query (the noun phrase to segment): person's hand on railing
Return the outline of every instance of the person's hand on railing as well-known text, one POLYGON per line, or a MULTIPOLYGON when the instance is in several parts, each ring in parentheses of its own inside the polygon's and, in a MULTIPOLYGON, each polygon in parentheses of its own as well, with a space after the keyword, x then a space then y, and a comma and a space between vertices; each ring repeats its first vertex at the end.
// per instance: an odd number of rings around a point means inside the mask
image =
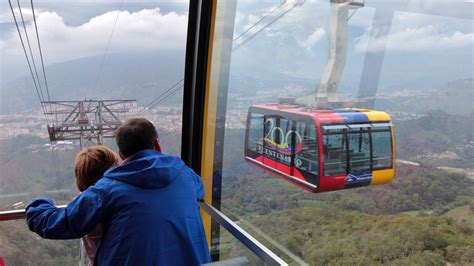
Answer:
POLYGON ((24 202, 20 201, 20 202, 15 203, 10 206, 10 208, 15 209, 23 209, 27 206, 26 205, 24 202))

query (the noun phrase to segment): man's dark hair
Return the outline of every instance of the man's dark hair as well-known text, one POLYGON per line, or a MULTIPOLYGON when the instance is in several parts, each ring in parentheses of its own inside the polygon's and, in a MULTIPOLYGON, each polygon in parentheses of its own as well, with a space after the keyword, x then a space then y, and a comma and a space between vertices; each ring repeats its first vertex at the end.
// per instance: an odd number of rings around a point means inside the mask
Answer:
POLYGON ((140 151, 147 149, 154 149, 154 142, 158 137, 156 129, 152 123, 148 120, 144 118, 133 118, 128 120, 119 127, 115 135, 116 143, 119 149, 121 155, 125 158, 129 157, 140 151))

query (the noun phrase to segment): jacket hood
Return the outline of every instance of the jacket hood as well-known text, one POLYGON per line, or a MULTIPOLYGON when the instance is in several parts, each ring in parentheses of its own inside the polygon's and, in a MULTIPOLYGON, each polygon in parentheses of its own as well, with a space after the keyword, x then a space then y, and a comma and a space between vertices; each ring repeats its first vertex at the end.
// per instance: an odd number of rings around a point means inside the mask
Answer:
POLYGON ((177 157, 166 155, 154 150, 144 150, 135 154, 122 164, 118 166, 112 167, 104 173, 104 177, 121 181, 139 187, 152 189, 164 187, 171 183, 178 175, 185 165, 183 161, 177 157))

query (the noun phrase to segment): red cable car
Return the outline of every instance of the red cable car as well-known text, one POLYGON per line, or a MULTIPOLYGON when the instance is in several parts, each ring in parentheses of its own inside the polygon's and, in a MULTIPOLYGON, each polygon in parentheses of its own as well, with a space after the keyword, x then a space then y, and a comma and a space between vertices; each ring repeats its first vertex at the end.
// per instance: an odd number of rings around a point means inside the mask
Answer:
POLYGON ((249 109, 247 121, 246 134, 245 157, 248 162, 276 176, 312 192, 322 192, 388 183, 394 178, 395 146, 393 128, 390 116, 384 112, 362 109, 348 109, 332 110, 310 109, 295 105, 273 104, 254 105, 249 109))

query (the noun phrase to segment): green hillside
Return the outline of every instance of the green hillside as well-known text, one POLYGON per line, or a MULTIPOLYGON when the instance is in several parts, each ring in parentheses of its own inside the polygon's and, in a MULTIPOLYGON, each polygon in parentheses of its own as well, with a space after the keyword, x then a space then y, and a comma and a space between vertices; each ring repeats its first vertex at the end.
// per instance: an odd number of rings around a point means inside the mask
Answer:
POLYGON ((469 264, 474 263, 474 252, 473 231, 463 229, 449 218, 437 216, 421 215, 413 217, 407 216, 392 216, 370 215, 352 211, 348 212, 332 208, 301 208, 275 212, 267 215, 249 218, 249 222, 262 229, 295 254, 312 265, 446 265, 446 263, 463 264, 469 264))
POLYGON ((428 115, 415 120, 403 121, 395 121, 395 132, 397 147, 397 154, 398 158, 428 162, 434 165, 441 166, 448 166, 466 168, 471 168, 474 160, 474 138, 473 134, 474 116, 474 111, 466 115, 453 116, 443 112, 432 112, 428 115))
POLYGON ((13 265, 17 266, 30 265, 40 266, 63 265, 77 265, 79 258, 79 240, 45 240, 33 233, 29 232, 25 221, 19 220, 17 221, 0 222, 0 255, 4 260, 6 265, 13 265))

